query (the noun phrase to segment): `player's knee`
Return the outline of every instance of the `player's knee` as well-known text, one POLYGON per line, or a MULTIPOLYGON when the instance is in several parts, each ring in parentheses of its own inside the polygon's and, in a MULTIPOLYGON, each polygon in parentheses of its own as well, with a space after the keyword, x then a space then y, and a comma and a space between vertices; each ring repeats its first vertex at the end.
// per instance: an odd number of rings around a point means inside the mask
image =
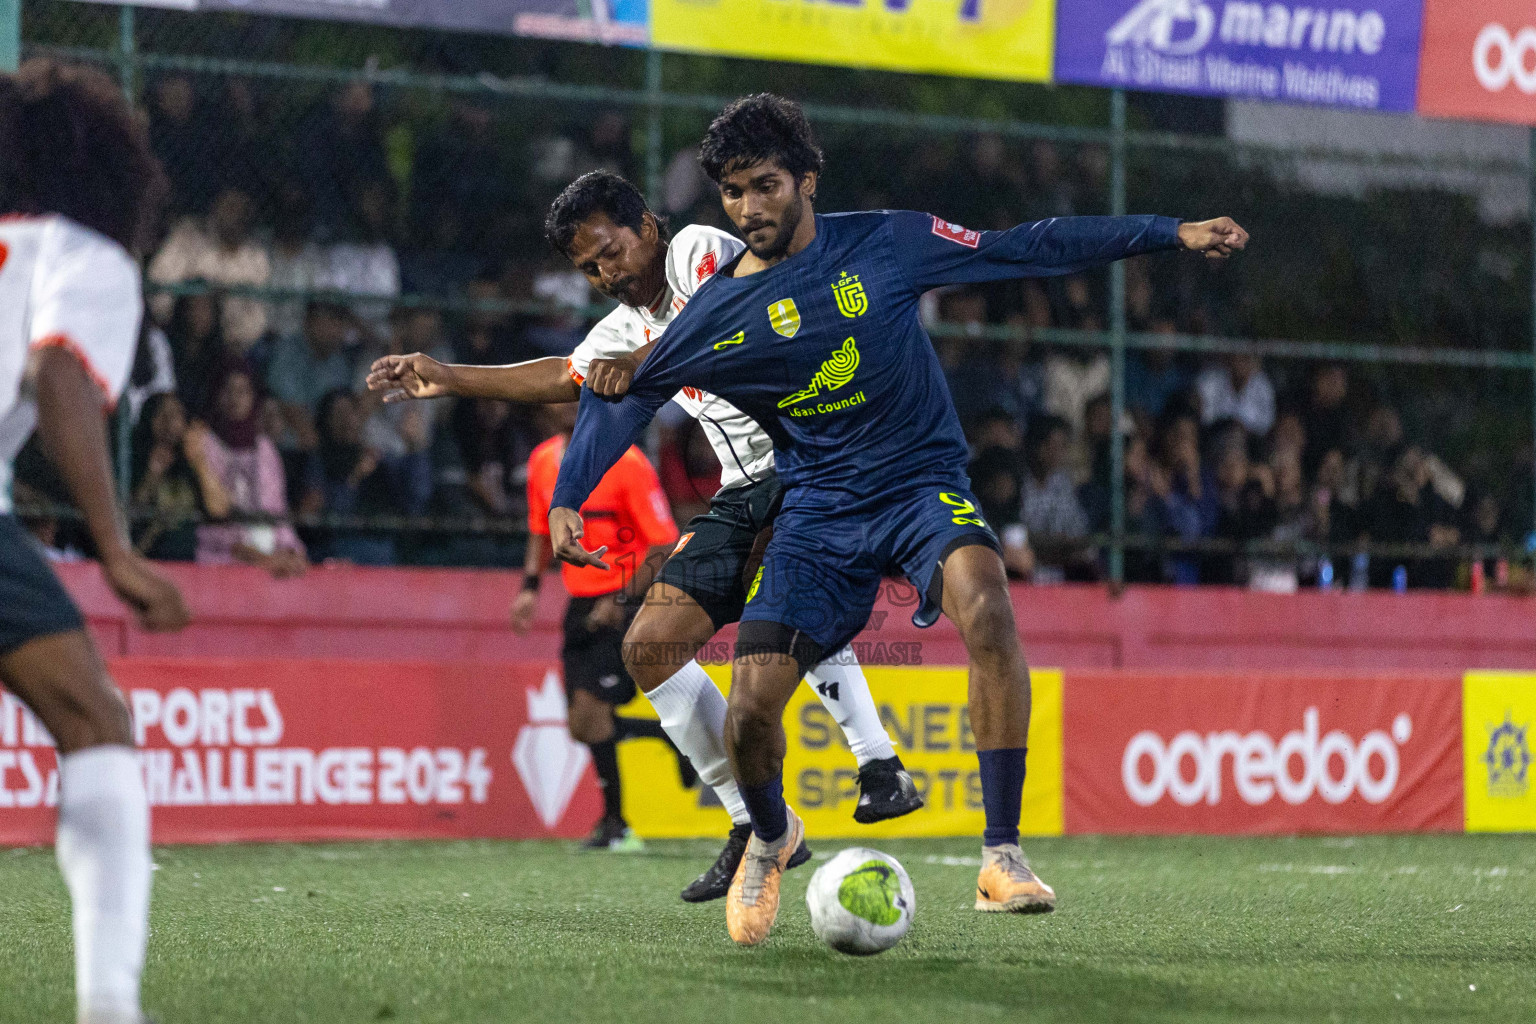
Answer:
POLYGON ((133 745, 131 717, 125 700, 103 671, 84 684, 77 679, 61 681, 53 687, 47 699, 38 701, 38 714, 44 725, 53 736, 61 754, 99 745, 133 745))
POLYGON ((960 611, 961 631, 968 650, 974 660, 1010 660, 1022 657, 1011 601, 1006 591, 989 587, 981 588, 967 596, 960 611))
MULTIPOLYGON (((755 679, 750 673, 738 673, 729 698, 728 717, 738 732, 750 732, 770 728, 782 719, 785 702, 779 695, 776 687, 755 679)), ((794 672, 797 667, 792 659, 787 656, 777 656, 785 671, 794 672)))
POLYGON ((567 728, 572 738, 578 742, 590 744, 605 742, 613 736, 613 713, 611 707, 581 689, 573 694, 568 710, 567 728))
POLYGON ((589 744, 602 742, 608 738, 600 720, 595 714, 587 713, 578 714, 574 713, 569 716, 568 728, 572 738, 578 742, 589 744))
POLYGON ((681 647, 674 638, 669 639, 664 622, 643 612, 631 624, 623 643, 622 654, 624 665, 629 674, 645 693, 654 690, 674 674, 692 655, 679 658, 681 651, 674 651, 673 647, 681 647))

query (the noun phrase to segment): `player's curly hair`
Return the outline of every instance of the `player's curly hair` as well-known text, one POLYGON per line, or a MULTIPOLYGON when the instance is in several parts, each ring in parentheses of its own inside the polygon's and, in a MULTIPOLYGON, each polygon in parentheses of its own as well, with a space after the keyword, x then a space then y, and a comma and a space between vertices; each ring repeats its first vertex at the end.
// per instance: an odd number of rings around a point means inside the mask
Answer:
POLYGON ((718 183, 723 175, 739 169, 767 162, 775 163, 798 179, 809 173, 823 171, 824 157, 801 106, 794 101, 769 93, 759 93, 734 100, 712 121, 701 146, 699 162, 711 180, 718 183))
POLYGON ((544 231, 547 242, 562 255, 569 255, 569 247, 581 224, 598 212, 605 213, 614 224, 640 232, 646 214, 651 214, 665 238, 665 226, 661 218, 650 210, 643 195, 636 186, 620 175, 607 170, 596 170, 582 175, 565 187, 553 201, 545 218, 544 231))
POLYGON ((165 178, 149 144, 147 129, 109 77, 96 70, 35 58, 24 63, 13 76, 0 75, 0 212, 34 215, 60 214, 117 241, 132 252, 147 242, 166 192, 165 178))

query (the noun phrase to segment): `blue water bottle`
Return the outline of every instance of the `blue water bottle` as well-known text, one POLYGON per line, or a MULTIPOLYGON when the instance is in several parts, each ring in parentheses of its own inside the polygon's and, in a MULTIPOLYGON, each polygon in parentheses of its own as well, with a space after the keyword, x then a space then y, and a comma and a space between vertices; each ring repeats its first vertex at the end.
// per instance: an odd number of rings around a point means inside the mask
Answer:
POLYGON ((1332 589, 1334 582, 1334 567, 1330 558, 1324 558, 1320 560, 1318 568, 1318 585, 1320 589, 1332 589))
POLYGON ((1369 556, 1365 551, 1355 553, 1352 559, 1351 573, 1348 587, 1351 591, 1362 592, 1366 590, 1368 586, 1369 556))
POLYGON ((1405 565, 1399 565, 1395 567, 1393 574, 1393 588, 1396 593, 1401 594, 1407 592, 1408 576, 1405 565))

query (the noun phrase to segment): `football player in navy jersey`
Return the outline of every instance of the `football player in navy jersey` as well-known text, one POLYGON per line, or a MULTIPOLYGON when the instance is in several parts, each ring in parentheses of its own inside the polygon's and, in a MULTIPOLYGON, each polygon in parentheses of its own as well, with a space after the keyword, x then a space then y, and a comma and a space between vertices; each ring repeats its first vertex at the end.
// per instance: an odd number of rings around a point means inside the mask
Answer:
POLYGON ((599 564, 603 551, 582 548, 579 507, 600 478, 679 388, 697 387, 724 398, 759 423, 772 439, 786 499, 741 616, 725 732, 733 771, 752 820, 753 834, 727 898, 727 928, 736 942, 752 946, 766 939, 778 914, 780 877, 805 830, 782 795, 783 712, 804 669, 847 643, 865 625, 883 575, 900 571, 923 597, 913 622, 930 626, 942 612, 956 624, 969 654, 969 711, 978 749, 986 826, 975 907, 985 911, 1041 912, 1054 909, 1056 894, 1030 870, 1017 843, 1030 711, 1030 685, 997 540, 968 487, 966 442, 918 308, 922 293, 942 285, 1070 273, 1142 253, 1187 249, 1222 258, 1246 246, 1248 234, 1228 217, 1193 224, 1156 216, 1055 218, 1002 231, 972 231, 925 213, 883 211, 820 216, 811 209, 823 161, 801 108, 783 98, 761 93, 734 102, 710 125, 700 157, 748 248, 703 285, 650 351, 620 400, 583 392, 577 427, 561 468, 549 518, 555 554, 579 564, 599 564))

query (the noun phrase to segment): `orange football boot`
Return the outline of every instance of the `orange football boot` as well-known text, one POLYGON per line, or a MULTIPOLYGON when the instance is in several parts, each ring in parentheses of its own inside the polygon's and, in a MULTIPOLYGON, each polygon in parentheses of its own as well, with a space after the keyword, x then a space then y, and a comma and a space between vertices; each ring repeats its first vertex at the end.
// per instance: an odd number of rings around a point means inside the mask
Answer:
POLYGON ((730 937, 740 945, 754 946, 766 940, 776 920, 780 904, 780 886, 783 872, 803 842, 805 826, 792 809, 787 809, 788 827, 784 835, 772 848, 753 833, 727 893, 726 916, 730 937))
POLYGON ((1038 878, 1025 861, 1020 847, 1015 843, 1004 846, 983 848, 983 864, 978 878, 975 910, 989 912, 1048 913, 1055 909, 1056 895, 1053 889, 1038 878))

